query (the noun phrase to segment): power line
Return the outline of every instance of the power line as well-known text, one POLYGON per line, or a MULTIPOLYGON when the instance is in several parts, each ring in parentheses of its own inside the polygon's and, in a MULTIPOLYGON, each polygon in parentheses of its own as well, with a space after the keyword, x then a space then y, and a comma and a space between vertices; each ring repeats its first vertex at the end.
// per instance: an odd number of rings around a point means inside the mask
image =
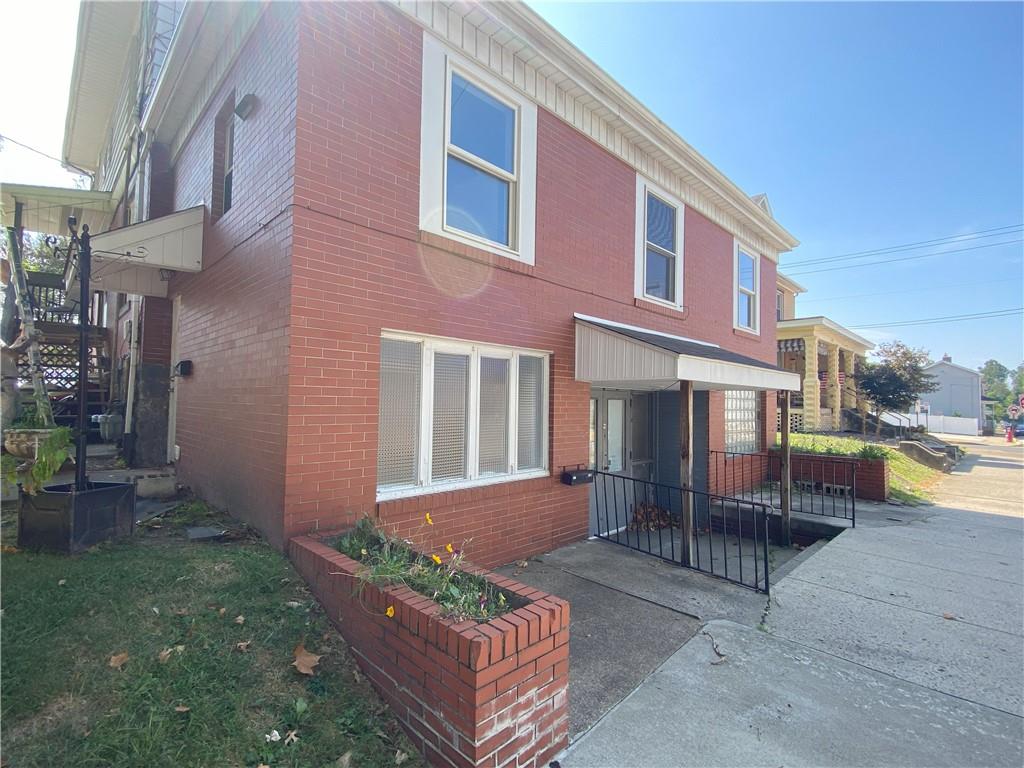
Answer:
POLYGON ((937 244, 957 244, 962 242, 999 236, 1001 234, 1015 234, 1004 230, 1012 230, 1024 228, 1024 224, 1015 224, 956 235, 952 235, 930 240, 919 241, 893 246, 856 252, 852 252, 829 257, 824 257, 805 260, 793 266, 801 268, 812 264, 845 260, 849 260, 888 253, 909 250, 915 250, 937 244))
POLYGON ((1024 307, 1015 308, 968 314, 927 318, 886 323, 879 323, 848 326, 856 329, 909 326, 914 325, 928 325, 932 324, 1001 317, 1024 313, 1024 307))
POLYGON ((91 173, 75 166, 68 162, 28 145, 0 133, 0 140, 9 142, 28 150, 48 159, 59 163, 63 166, 73 169, 81 175, 92 176, 91 173))
POLYGON ((825 301, 837 301, 846 299, 905 294, 912 293, 923 293, 941 290, 948 288, 960 288, 996 284, 1004 284, 1008 281, 1004 278, 977 282, 965 283, 956 282, 952 283, 945 283, 933 286, 880 292, 874 292, 825 297, 818 297, 807 299, 802 298, 798 299, 800 304, 814 303, 825 301))
POLYGON ((819 269, 786 273, 789 276, 797 276, 872 266, 888 264, 943 255, 960 253, 1007 245, 1011 245, 1024 242, 1024 238, 996 243, 993 243, 958 249, 952 249, 933 253, 921 254, 893 259, 830 267, 826 267, 819 269))

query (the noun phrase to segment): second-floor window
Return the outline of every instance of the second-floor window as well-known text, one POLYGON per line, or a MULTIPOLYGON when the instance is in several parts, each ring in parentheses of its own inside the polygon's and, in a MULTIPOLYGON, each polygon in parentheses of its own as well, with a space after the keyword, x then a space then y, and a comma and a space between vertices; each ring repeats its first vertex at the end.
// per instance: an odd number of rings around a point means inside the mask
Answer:
POLYGON ((681 203, 638 176, 637 190, 636 297, 678 308, 682 307, 682 279, 683 207, 681 203))
POLYGON ((420 229, 528 264, 534 264, 535 225, 537 106, 478 63, 469 60, 449 49, 431 35, 424 36, 421 115, 420 194, 420 229))
POLYGON ((735 277, 735 288, 734 295, 735 317, 734 324, 736 328, 759 333, 759 258, 753 251, 737 243, 735 247, 734 273, 735 277))
POLYGON ((234 151, 234 128, 235 118, 233 111, 228 114, 225 129, 224 163, 223 182, 223 205, 222 212, 225 213, 231 208, 232 202, 232 189, 233 173, 234 151))
POLYGON ((776 312, 777 320, 780 321, 784 319, 784 313, 785 297, 783 291, 777 291, 776 296, 776 312))

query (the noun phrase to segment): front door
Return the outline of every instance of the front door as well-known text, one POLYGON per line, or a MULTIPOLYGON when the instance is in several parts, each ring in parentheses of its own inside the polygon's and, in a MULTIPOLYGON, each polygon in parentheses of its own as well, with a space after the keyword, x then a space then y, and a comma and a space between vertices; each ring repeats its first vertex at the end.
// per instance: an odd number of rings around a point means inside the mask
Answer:
MULTIPOLYGON (((652 481, 654 472, 653 427, 653 398, 650 393, 609 390, 592 390, 590 404, 589 437, 589 450, 590 468, 606 473, 652 481)), ((613 495, 620 491, 604 485, 612 480, 599 474, 591 487, 590 502, 590 535, 606 535, 625 522, 597 520, 596 494, 606 492, 613 495)))

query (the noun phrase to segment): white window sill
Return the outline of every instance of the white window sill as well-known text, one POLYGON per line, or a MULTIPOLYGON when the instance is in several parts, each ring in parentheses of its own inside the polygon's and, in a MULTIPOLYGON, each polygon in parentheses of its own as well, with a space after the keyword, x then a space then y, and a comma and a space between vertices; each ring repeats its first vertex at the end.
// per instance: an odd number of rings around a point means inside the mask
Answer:
POLYGON ((421 224, 421 229, 433 235, 455 241, 511 260, 530 265, 534 263, 532 256, 492 241, 469 234, 456 229, 446 227, 436 228, 421 224))
POLYGON ((637 297, 641 301, 657 305, 661 307, 679 312, 686 312, 684 305, 672 302, 645 294, 637 297))
POLYGON ((509 475, 500 475, 426 486, 411 486, 382 491, 377 491, 376 502, 383 502, 447 492, 540 478, 549 477, 551 473, 546 469, 540 469, 509 475))
POLYGON ((760 331, 757 329, 736 325, 734 325, 734 330, 741 333, 748 334, 752 336, 760 336, 760 331))

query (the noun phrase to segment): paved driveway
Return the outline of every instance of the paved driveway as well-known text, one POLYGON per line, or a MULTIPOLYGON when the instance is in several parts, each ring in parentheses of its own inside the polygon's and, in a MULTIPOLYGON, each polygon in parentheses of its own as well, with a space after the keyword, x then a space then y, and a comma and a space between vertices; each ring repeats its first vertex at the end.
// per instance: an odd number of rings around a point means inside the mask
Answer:
POLYGON ((968 458, 940 485, 937 505, 915 510, 904 524, 866 525, 845 532, 804 561, 774 586, 770 610, 761 628, 731 621, 712 621, 673 656, 571 748, 562 763, 569 768, 585 766, 765 765, 1018 766, 1024 764, 1024 519, 1024 451, 1020 446, 970 445, 968 458), (725 660, 712 651, 711 636, 725 660))

